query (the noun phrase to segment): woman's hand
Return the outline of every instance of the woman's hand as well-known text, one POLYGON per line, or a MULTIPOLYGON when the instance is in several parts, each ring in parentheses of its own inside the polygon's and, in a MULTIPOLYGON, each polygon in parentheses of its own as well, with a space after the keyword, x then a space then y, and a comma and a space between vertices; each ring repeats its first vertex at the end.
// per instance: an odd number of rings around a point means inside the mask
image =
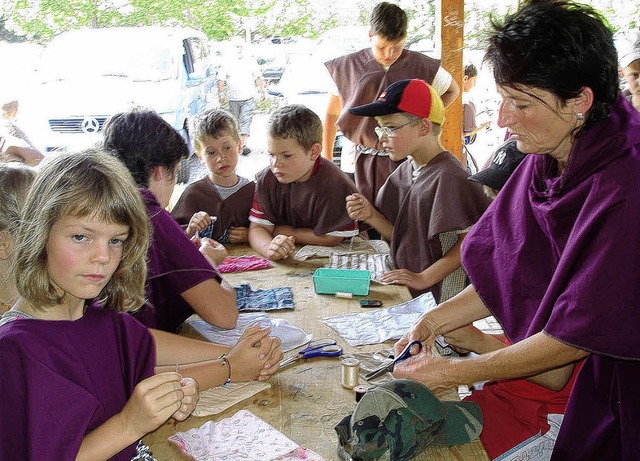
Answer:
POLYGON ((133 434, 135 438, 139 438, 159 427, 175 413, 180 410, 184 396, 184 392, 182 388, 180 374, 173 372, 165 372, 150 377, 140 382, 136 385, 132 394, 119 415, 122 420, 128 434, 133 434))
POLYGON ((211 222, 211 218, 209 214, 203 211, 199 211, 193 215, 186 229, 186 232, 189 237, 192 237, 196 231, 203 231, 211 222))
POLYGON ((193 412, 196 407, 199 397, 199 388, 198 383, 194 378, 186 377, 180 381, 181 389, 183 392, 183 396, 180 407, 172 416, 172 417, 178 421, 183 421, 193 412))
POLYGON ((243 243, 248 242, 248 227, 230 227, 228 234, 229 241, 232 243, 243 243))
POLYGON ((373 207, 369 201, 365 197, 358 193, 354 193, 346 197, 346 210, 350 218, 356 221, 368 221, 373 215, 373 207))
MULTIPOLYGON (((440 335, 438 326, 425 314, 416 322, 402 338, 395 343, 394 348, 395 355, 399 355, 410 342, 417 340, 423 343, 423 350, 429 353, 436 337, 440 335)), ((420 351, 416 345, 411 350, 411 355, 416 355, 420 351)))
POLYGON ((403 285, 415 290, 423 290, 429 288, 430 285, 425 281, 421 273, 417 273, 404 269, 399 269, 395 270, 389 271, 381 275, 380 280, 382 282, 403 285))
POLYGON ((420 353, 399 362, 395 365, 393 372, 394 377, 399 378, 405 378, 417 381, 423 384, 436 394, 441 393, 456 387, 459 383, 455 382, 450 376, 449 372, 452 368, 452 361, 449 359, 430 355, 429 351, 423 349, 420 353))

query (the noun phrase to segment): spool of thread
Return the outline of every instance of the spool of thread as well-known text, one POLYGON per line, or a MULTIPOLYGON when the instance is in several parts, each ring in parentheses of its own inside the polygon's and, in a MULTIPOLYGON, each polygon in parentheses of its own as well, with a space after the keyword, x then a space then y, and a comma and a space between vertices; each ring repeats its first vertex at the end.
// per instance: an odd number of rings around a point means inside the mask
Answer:
POLYGON ((353 358, 346 358, 341 361, 342 367, 342 386, 347 389, 352 389, 358 385, 359 381, 359 370, 360 360, 353 358))
POLYGON ((359 385, 354 388, 355 394, 355 398, 356 402, 359 402, 364 394, 368 391, 369 387, 370 386, 364 385, 359 385))
POLYGON ((336 292, 335 295, 337 298, 341 298, 352 299, 353 297, 353 293, 349 292, 336 292))

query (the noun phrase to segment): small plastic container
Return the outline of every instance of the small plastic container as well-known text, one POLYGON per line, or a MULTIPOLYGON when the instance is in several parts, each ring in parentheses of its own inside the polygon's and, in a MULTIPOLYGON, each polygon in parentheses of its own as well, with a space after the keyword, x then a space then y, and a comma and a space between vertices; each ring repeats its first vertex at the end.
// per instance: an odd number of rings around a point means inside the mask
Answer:
POLYGON ((314 272, 313 277, 315 292, 319 294, 354 293, 352 295, 368 295, 369 291, 371 271, 365 270, 341 269, 324 268, 319 268, 314 272))

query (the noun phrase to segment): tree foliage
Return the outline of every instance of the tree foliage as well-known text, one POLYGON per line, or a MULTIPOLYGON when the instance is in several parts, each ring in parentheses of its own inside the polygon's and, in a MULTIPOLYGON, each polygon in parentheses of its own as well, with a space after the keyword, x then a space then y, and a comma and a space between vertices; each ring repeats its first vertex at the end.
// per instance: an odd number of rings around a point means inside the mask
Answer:
MULTIPOLYGON (((59 33, 67 30, 86 27, 158 25, 185 26, 201 30, 213 40, 224 40, 233 37, 288 37, 292 36, 314 38, 324 31, 337 26, 366 24, 371 10, 379 0, 351 0, 344 2, 328 0, 87 0, 4 0, 0 5, 0 32, 3 37, 16 40, 23 36, 29 40, 44 43, 59 33)), ((501 14, 508 8, 516 8, 520 0, 465 0, 465 46, 478 47, 491 10, 501 14)), ((395 0, 409 15, 409 37, 436 39, 436 1, 395 0)), ((640 4, 623 0, 590 0, 592 4, 606 15, 615 29, 624 31, 639 28, 640 4)), ((442 3, 442 9, 446 11, 447 1, 442 3)))

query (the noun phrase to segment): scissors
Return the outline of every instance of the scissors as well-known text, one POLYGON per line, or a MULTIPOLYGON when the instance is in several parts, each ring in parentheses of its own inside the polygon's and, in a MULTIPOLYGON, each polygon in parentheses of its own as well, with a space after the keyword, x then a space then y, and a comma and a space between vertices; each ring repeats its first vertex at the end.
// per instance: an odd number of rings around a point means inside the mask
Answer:
POLYGON ((343 351, 342 347, 337 345, 336 339, 325 338, 311 341, 295 355, 281 361, 280 368, 294 363, 299 360, 315 357, 336 357, 341 355, 343 351))
POLYGON ((419 352, 422 348, 422 344, 419 340, 414 340, 407 345, 400 354, 391 361, 370 372, 364 376, 366 380, 372 379, 388 371, 392 371, 396 363, 403 360, 407 358, 411 355, 410 351, 413 346, 417 344, 419 352))

